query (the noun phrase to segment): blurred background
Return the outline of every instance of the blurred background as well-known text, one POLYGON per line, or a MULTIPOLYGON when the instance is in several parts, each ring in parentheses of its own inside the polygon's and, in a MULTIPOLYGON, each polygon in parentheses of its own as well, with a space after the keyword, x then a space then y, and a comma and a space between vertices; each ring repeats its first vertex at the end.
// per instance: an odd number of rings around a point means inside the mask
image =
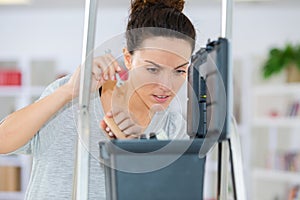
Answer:
MULTIPOLYGON (((300 114, 299 106, 300 100, 300 80, 299 76, 300 68, 300 0, 295 0, 234 0, 232 43, 232 48, 234 75, 234 114, 238 123, 238 130, 241 140, 246 188, 248 199, 271 200, 299 199, 300 167, 300 114)), ((60 77, 73 72, 81 61, 85 0, 0 0, 0 118, 35 101, 48 84, 60 77)), ((196 26, 198 47, 205 45, 208 39, 215 40, 220 36, 221 18, 221 0, 186 0, 185 12, 196 26)), ((31 158, 26 156, 0 156, 0 200, 15 199, 23 199, 30 174, 31 158)), ((99 45, 115 36, 124 32, 128 16, 129 6, 129 0, 99 0, 96 39, 96 45, 99 45)), ((205 200, 216 199, 216 177, 217 167, 213 150, 206 165, 205 186, 205 200)), ((231 185, 228 190, 232 192, 231 185)))

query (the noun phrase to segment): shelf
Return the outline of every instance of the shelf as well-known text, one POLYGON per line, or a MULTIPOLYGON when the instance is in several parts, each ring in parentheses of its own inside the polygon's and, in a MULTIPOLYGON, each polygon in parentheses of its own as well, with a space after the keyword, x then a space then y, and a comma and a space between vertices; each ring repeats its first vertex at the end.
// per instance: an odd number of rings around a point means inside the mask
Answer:
POLYGON ((29 87, 21 86, 0 86, 0 96, 8 97, 13 96, 13 97, 20 96, 23 94, 26 94, 32 96, 40 96, 43 91, 44 91, 45 87, 46 86, 33 86, 29 87))
POLYGON ((24 199, 24 193, 22 192, 6 192, 0 191, 0 200, 9 200, 24 199))
POLYGON ((20 86, 0 86, 0 95, 3 96, 19 96, 22 92, 22 87, 20 86))
POLYGON ((289 127, 293 128, 300 127, 300 117, 290 118, 274 118, 262 117, 260 118, 255 118, 253 121, 253 125, 257 127, 289 127))
POLYGON ((276 181, 292 183, 299 183, 300 185, 300 172, 295 172, 283 171, 271 169, 256 169, 253 171, 253 175, 254 179, 257 179, 271 181, 276 181))
POLYGON ((259 96, 276 95, 289 95, 294 94, 292 95, 300 96, 300 83, 285 83, 287 84, 275 85, 268 85, 258 86, 254 87, 253 93, 255 96, 259 96))
MULTIPOLYGON (((37 55, 32 58, 22 55, 13 55, 0 56, 2 61, 9 63, 10 61, 22 72, 21 76, 22 84, 20 85, 0 85, 0 95, 2 106, 0 120, 6 116, 13 111, 18 110, 34 102, 43 92, 47 86, 43 84, 48 84, 56 79, 55 75, 56 59, 54 59, 56 55, 52 56, 43 56, 37 55), (43 66, 43 68, 38 67, 36 66, 43 66)), ((27 155, 0 155, 0 167, 5 167, 4 171, 6 171, 7 167, 20 167, 20 171, 19 169, 15 170, 20 174, 20 178, 19 182, 21 191, 0 191, 0 200, 19 200, 24 199, 27 187, 29 182, 32 162, 32 157, 27 155)))

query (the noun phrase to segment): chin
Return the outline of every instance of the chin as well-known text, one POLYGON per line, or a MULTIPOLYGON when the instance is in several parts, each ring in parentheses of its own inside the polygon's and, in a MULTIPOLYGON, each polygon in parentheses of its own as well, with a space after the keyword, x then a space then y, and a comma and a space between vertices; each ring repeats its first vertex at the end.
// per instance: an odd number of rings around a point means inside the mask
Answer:
POLYGON ((167 103, 154 103, 150 104, 149 108, 152 110, 157 111, 155 112, 166 110, 170 104, 170 102, 165 102, 167 103))
POLYGON ((159 104, 153 104, 150 106, 150 110, 153 111, 157 112, 164 111, 167 107, 163 105, 159 104))

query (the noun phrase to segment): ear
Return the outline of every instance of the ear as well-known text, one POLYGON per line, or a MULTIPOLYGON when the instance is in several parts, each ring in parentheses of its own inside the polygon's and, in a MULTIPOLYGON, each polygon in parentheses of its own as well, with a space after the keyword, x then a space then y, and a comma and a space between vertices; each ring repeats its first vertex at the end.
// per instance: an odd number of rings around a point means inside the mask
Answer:
POLYGON ((123 50, 124 62, 128 70, 131 70, 132 66, 132 56, 129 52, 127 48, 123 48, 123 50))

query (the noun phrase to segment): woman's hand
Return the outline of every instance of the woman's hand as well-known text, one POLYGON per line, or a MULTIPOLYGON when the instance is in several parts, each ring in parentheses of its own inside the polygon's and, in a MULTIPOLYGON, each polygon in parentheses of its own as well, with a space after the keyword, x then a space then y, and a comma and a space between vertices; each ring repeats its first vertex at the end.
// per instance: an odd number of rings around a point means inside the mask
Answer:
POLYGON ((105 119, 100 122, 100 127, 106 132, 108 137, 112 139, 116 138, 119 139, 131 139, 138 138, 140 134, 142 134, 143 130, 144 129, 140 126, 131 118, 129 113, 122 111, 116 111, 115 113, 109 112, 108 112, 104 118, 105 119))
MULTIPOLYGON (((115 80, 115 75, 116 73, 121 71, 121 69, 116 60, 111 54, 105 54, 105 55, 94 58, 93 63, 92 70, 91 91, 92 92, 98 91, 99 89, 106 81, 111 80, 115 80)), ((70 79, 65 85, 68 89, 72 95, 72 99, 78 97, 79 93, 80 81, 80 70, 81 66, 79 66, 73 74, 70 79)))

